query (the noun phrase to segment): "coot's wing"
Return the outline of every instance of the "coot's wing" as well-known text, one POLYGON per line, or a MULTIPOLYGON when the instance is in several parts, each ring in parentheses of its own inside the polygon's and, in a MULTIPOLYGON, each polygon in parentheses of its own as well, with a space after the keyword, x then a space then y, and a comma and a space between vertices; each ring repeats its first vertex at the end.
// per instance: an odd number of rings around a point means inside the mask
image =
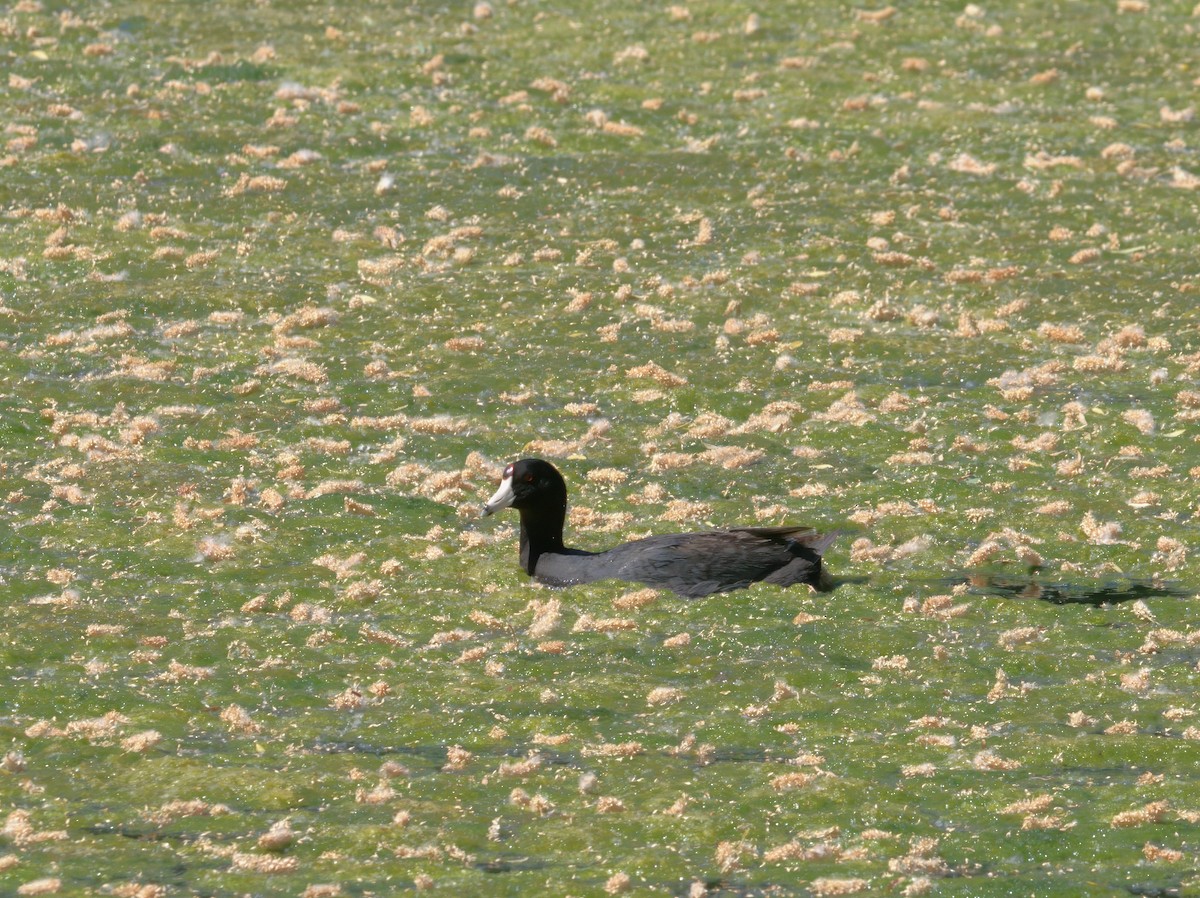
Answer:
POLYGON ((819 532, 814 528, 806 526, 786 526, 750 527, 743 527, 731 528, 730 532, 739 532, 748 533, 767 540, 781 540, 785 542, 793 542, 811 549, 819 555, 823 553, 841 533, 837 531, 829 532, 819 532))
POLYGON ((837 534, 821 534, 809 527, 752 527, 684 534, 657 535, 626 543, 596 555, 575 551, 542 554, 534 574, 541 582, 559 586, 614 579, 668 589, 686 597, 696 597, 743 588, 760 579, 783 586, 806 582, 819 588, 828 587, 822 576, 821 554, 837 534))
POLYGON ((820 554, 831 541, 811 528, 773 527, 654 536, 623 545, 595 558, 609 570, 603 576, 641 582, 651 586, 670 589, 684 596, 695 597, 742 588, 755 581, 768 579, 781 585, 805 582, 820 583, 820 554))

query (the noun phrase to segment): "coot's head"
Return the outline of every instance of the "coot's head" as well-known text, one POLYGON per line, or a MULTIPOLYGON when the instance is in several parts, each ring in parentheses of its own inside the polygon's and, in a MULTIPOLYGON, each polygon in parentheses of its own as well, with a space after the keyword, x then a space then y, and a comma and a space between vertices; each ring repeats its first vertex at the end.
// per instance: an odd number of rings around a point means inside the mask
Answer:
POLYGON ((541 510, 565 513, 567 496, 565 483, 561 475, 553 465, 541 459, 522 459, 505 467, 499 488, 485 505, 482 513, 484 517, 509 506, 521 510, 541 510))

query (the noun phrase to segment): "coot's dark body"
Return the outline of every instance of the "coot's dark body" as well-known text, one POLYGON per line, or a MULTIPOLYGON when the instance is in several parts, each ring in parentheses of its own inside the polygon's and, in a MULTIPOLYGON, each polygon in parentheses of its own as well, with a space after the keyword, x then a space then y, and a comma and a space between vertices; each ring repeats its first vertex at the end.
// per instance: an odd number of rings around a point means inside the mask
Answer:
POLYGON ((640 583, 657 588, 668 589, 689 598, 742 588, 759 581, 785 586, 803 583, 825 591, 833 586, 823 566, 822 555, 837 534, 822 534, 808 527, 749 527, 684 534, 657 535, 623 544, 605 552, 595 553, 565 547, 562 534, 567 504, 566 486, 561 475, 551 464, 539 459, 524 459, 506 467, 500 487, 484 508, 485 516, 508 506, 518 509, 521 519, 520 556, 522 569, 543 583, 560 586, 612 579, 640 583))

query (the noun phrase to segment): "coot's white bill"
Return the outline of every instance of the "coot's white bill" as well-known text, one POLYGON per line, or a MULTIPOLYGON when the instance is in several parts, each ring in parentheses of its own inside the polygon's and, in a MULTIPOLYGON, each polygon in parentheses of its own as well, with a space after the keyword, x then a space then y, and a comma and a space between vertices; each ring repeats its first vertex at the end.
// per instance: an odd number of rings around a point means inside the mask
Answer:
POLYGON ((516 498, 512 483, 513 477, 513 469, 511 465, 505 469, 500 486, 483 508, 482 516, 487 516, 512 505, 516 498))

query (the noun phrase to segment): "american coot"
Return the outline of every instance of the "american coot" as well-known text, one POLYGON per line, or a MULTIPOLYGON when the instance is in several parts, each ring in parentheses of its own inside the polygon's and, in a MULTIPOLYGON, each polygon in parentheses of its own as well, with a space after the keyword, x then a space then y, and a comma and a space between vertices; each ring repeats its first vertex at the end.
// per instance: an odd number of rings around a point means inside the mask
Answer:
POLYGON ((567 491, 563 477, 553 465, 541 459, 523 459, 505 467, 500 487, 483 508, 484 517, 509 506, 520 512, 520 564, 526 572, 545 584, 561 586, 611 579, 638 582, 653 587, 669 589, 685 597, 696 597, 742 588, 759 581, 786 586, 802 583, 827 591, 834 585, 822 565, 822 554, 838 534, 822 534, 807 526, 747 527, 683 534, 660 535, 629 542, 598 554, 564 546, 563 529, 567 508, 567 491))

